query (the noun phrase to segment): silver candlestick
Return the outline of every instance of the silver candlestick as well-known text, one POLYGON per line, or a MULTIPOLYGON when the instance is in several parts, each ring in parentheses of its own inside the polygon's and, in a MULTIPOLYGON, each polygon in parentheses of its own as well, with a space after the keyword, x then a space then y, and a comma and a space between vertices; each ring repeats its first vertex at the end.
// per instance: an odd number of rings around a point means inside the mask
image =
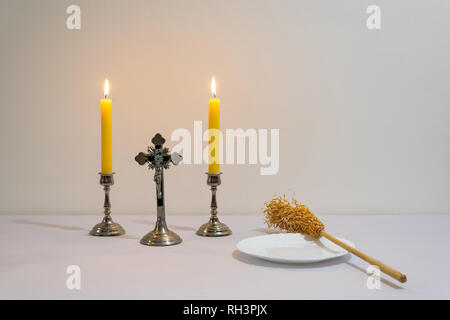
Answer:
POLYGON ((171 163, 177 165, 182 159, 181 155, 175 152, 170 155, 168 148, 163 148, 163 144, 165 143, 165 140, 158 132, 152 140, 154 147, 148 147, 148 154, 141 152, 134 158, 140 165, 148 164, 149 169, 155 169, 154 179, 156 186, 157 208, 157 219, 155 228, 143 237, 140 241, 141 244, 151 246, 168 246, 178 244, 182 242, 182 239, 174 232, 168 229, 166 222, 164 198, 164 183, 163 170, 168 169, 171 163))
POLYGON ((95 236, 116 236, 125 234, 125 231, 120 224, 114 222, 111 217, 111 205, 109 195, 110 189, 114 182, 113 173, 108 174, 100 173, 100 183, 104 188, 105 195, 104 206, 104 217, 102 221, 93 227, 89 234, 95 236))
POLYGON ((215 237, 232 235, 231 229, 225 224, 219 221, 219 219, 217 216, 217 203, 216 196, 217 188, 221 183, 221 179, 220 175, 223 173, 211 174, 213 173, 207 173, 207 185, 211 187, 212 197, 210 208, 211 208, 210 214, 211 214, 209 221, 201 226, 197 231, 196 234, 200 236, 215 237))

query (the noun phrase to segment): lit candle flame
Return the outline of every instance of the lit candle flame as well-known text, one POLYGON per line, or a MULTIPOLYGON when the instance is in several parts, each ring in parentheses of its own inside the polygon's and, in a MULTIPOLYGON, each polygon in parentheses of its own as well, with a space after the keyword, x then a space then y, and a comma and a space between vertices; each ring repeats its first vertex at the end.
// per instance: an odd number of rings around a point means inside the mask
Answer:
POLYGON ((217 96, 216 93, 216 88, 215 77, 213 77, 212 80, 211 87, 211 91, 214 98, 217 96))
POLYGON ((105 98, 109 98, 109 84, 108 79, 105 79, 104 90, 104 96, 105 98))

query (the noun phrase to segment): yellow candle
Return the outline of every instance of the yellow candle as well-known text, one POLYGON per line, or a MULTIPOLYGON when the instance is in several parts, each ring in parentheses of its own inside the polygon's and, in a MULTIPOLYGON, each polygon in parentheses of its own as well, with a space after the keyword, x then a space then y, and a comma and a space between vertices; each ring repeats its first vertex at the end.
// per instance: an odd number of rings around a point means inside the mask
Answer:
POLYGON ((109 96, 109 84, 107 78, 105 81, 104 99, 101 99, 101 173, 106 174, 112 173, 112 102, 109 96))
POLYGON ((220 147, 219 131, 220 129, 220 99, 216 97, 216 91, 215 80, 213 76, 212 81, 212 91, 213 97, 209 101, 209 162, 208 173, 219 173, 220 171, 219 157, 220 147))

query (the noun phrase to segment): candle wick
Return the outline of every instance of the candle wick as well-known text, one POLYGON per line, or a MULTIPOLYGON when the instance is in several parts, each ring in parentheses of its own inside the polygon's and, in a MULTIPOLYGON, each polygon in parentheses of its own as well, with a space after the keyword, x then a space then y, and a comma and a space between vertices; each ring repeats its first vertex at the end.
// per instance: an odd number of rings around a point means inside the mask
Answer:
POLYGON ((105 100, 107 98, 109 98, 109 94, 105 94, 104 96, 105 100))

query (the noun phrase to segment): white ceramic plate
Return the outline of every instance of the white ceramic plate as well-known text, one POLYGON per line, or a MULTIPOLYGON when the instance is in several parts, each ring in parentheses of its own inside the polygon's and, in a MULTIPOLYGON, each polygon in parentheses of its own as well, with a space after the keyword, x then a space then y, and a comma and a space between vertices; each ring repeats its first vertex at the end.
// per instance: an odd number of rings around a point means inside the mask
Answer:
MULTIPOLYGON (((284 263, 312 263, 337 258, 349 254, 346 250, 336 245, 327 239, 323 237, 319 239, 315 239, 311 237, 293 233, 282 233, 280 234, 272 234, 253 237, 242 240, 237 244, 237 248, 242 252, 255 257, 270 261, 284 263)), ((341 238, 337 238, 350 246, 354 247, 354 243, 341 238)))

